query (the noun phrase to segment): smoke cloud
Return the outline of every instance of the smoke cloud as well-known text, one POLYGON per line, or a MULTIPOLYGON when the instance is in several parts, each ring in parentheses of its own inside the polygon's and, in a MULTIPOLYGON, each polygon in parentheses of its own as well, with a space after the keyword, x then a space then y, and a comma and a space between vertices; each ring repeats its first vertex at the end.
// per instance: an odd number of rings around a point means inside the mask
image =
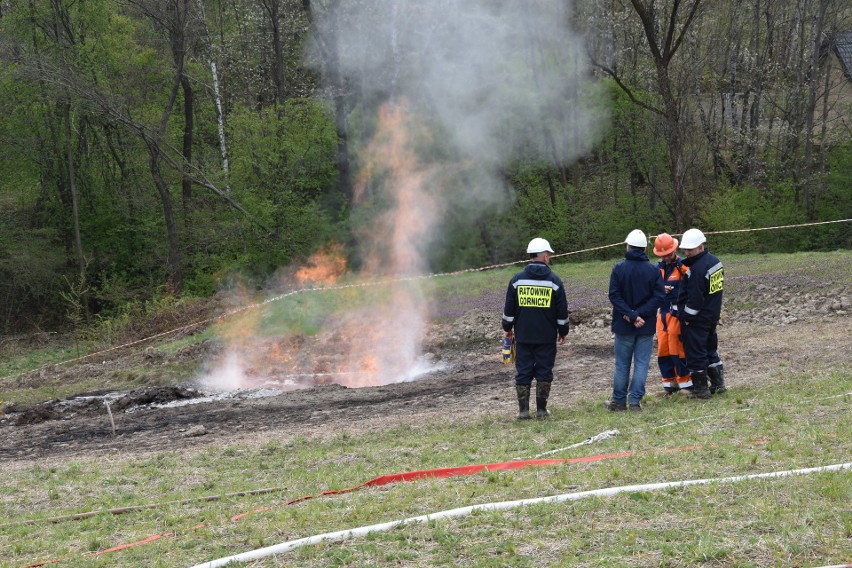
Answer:
MULTIPOLYGON (((377 385, 410 380, 431 367, 421 358, 429 311, 416 279, 408 279, 430 271, 425 259, 438 238, 446 212, 509 201, 501 173, 519 159, 567 165, 593 143, 601 116, 584 56, 583 42, 570 26, 570 7, 562 0, 329 0, 330 11, 315 13, 324 47, 338 53, 339 70, 358 105, 348 109, 349 142, 358 174, 351 222, 360 248, 358 279, 392 281, 365 292, 366 301, 334 315, 317 335, 261 338, 233 326, 241 340, 231 340, 219 368, 210 373, 210 384, 299 388, 330 382, 351 386, 377 385)), ((331 284, 347 270, 341 249, 321 252, 296 277, 331 284)))
POLYGON ((410 99, 417 113, 437 122, 457 149, 457 159, 468 159, 492 171, 521 156, 566 164, 585 152, 594 139, 601 111, 595 100, 581 36, 571 28, 569 3, 562 0, 342 0, 336 29, 342 70, 362 91, 379 99, 410 99))

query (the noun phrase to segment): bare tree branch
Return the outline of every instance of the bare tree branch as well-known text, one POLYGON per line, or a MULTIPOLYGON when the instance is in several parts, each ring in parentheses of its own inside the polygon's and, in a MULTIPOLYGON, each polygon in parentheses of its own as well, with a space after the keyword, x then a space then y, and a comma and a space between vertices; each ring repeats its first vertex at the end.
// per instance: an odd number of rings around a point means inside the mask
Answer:
POLYGON ((664 117, 666 113, 661 109, 647 103, 635 97, 631 89, 625 84, 617 73, 612 69, 592 59, 591 64, 603 71, 614 80, 633 103, 649 111, 664 117))
POLYGON ((669 58, 673 57, 676 52, 682 43, 684 37, 687 33, 697 13, 701 0, 695 0, 693 4, 690 12, 683 26, 680 34, 674 44, 669 53, 669 58))

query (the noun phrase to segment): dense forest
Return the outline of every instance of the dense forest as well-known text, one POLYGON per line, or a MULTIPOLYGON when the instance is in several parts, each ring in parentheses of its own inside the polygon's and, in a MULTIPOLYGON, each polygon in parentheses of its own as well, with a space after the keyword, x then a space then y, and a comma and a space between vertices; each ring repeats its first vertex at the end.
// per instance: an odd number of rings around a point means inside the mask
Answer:
MULTIPOLYGON (((451 270, 519 259, 530 236, 544 236, 561 252, 617 242, 631 229, 677 232, 696 225, 708 232, 852 218, 852 5, 842 0, 532 0, 0 0, 0 334, 78 327, 165 299, 203 297, 241 281, 262 289, 318 251, 338 250, 352 269, 379 275, 451 270)), ((852 245, 849 222, 780 231, 717 237, 712 246, 728 252, 836 249, 852 245)))

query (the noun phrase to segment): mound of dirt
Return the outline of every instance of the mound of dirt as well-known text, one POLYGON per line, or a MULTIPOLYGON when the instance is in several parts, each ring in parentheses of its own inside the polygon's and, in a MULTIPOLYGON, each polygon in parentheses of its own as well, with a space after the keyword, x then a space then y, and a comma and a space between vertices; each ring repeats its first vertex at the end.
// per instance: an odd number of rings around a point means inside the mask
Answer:
POLYGON ((105 392, 79 394, 62 400, 52 400, 29 406, 10 404, 3 409, 6 421, 15 426, 32 425, 51 420, 69 420, 76 417, 102 415, 107 412, 106 407, 109 406, 111 411, 119 412, 153 404, 163 404, 179 400, 190 399, 203 396, 201 392, 194 389, 178 386, 166 386, 164 387, 147 387, 134 390, 124 394, 105 392))

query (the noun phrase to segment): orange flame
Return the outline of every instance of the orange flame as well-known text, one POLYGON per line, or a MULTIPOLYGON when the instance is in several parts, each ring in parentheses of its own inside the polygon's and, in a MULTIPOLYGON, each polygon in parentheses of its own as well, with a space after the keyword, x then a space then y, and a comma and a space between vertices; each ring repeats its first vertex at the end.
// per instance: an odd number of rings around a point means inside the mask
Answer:
MULTIPOLYGON (((239 352, 240 367, 239 386, 272 386, 283 389, 301 388, 332 382, 351 387, 372 386, 397 382, 407 377, 420 355, 426 320, 426 307, 417 281, 408 280, 358 290, 364 307, 349 307, 332 317, 327 331, 311 337, 258 338, 247 330, 261 320, 248 318, 229 333, 232 347, 239 352)), ((363 273, 373 280, 378 276, 409 276, 422 274, 425 269, 424 254, 439 216, 438 201, 431 171, 418 161, 415 145, 429 134, 411 116, 405 104, 384 106, 380 111, 376 135, 362 157, 365 164, 356 186, 356 203, 369 207, 377 199, 386 209, 359 232, 359 241, 364 244, 363 273)), ((341 245, 316 253, 294 275, 300 286, 312 283, 330 286, 345 273, 346 263, 341 245)))
POLYGON ((342 247, 339 243, 331 246, 328 251, 320 251, 314 254, 308 261, 308 265, 302 267, 296 272, 295 277, 300 284, 313 283, 320 284, 326 286, 333 285, 344 273, 346 269, 346 260, 342 252, 342 247))

